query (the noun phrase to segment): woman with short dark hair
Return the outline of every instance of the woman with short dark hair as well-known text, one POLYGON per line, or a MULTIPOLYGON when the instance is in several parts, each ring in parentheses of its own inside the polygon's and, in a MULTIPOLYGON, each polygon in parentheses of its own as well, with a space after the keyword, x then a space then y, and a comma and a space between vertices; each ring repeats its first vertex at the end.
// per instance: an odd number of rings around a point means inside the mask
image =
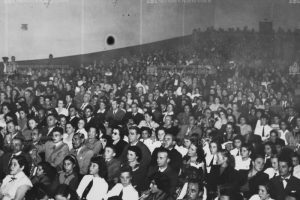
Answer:
POLYGON ((140 166, 140 162, 142 159, 142 153, 141 149, 137 146, 129 146, 128 149, 127 158, 127 162, 122 166, 127 166, 131 167, 132 171, 132 184, 136 189, 139 192, 141 192, 147 189, 146 185, 145 184, 145 175, 147 172, 147 168, 143 167, 140 166))
POLYGON ((112 133, 111 137, 113 141, 112 144, 116 150, 116 154, 115 158, 119 158, 122 153, 124 149, 127 145, 128 144, 127 142, 123 140, 124 136, 124 133, 120 127, 116 126, 114 128, 113 126, 112 133))
POLYGON ((81 181, 77 189, 77 193, 81 200, 98 200, 104 198, 106 194, 108 189, 108 185, 106 181, 107 177, 107 169, 106 164, 103 158, 101 157, 93 157, 90 162, 90 166, 89 171, 90 169, 89 175, 85 175, 81 181))

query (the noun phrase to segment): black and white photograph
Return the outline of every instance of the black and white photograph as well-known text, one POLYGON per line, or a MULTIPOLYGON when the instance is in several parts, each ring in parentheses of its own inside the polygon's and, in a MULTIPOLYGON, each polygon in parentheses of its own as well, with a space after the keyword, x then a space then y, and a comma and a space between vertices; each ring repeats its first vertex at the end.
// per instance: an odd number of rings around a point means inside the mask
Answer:
POLYGON ((0 0, 0 200, 300 200, 300 0, 0 0))

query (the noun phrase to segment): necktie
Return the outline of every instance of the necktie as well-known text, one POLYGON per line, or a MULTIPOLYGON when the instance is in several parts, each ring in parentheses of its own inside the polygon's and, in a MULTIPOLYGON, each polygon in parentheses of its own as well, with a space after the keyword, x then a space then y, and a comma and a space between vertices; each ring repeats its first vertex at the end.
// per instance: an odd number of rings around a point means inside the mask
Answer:
POLYGON ((210 166, 214 165, 213 164, 215 155, 214 155, 209 165, 210 166))
POLYGON ((86 198, 93 185, 93 179, 92 179, 85 189, 82 195, 81 200, 86 200, 86 198))
POLYGON ((262 136, 263 138, 265 134, 264 126, 263 125, 262 136))
POLYGON ((11 182, 15 180, 16 180, 16 178, 12 176, 11 175, 11 180, 8 182, 11 182))
POLYGON ((239 149, 236 156, 239 156, 240 154, 240 152, 239 149))
POLYGON ((289 179, 287 178, 282 178, 282 181, 284 189, 286 188, 287 184, 289 179))
POLYGON ((75 149, 74 152, 75 156, 77 156, 78 150, 79 149, 75 149))
POLYGON ((119 195, 119 196, 122 200, 123 194, 123 187, 119 195))

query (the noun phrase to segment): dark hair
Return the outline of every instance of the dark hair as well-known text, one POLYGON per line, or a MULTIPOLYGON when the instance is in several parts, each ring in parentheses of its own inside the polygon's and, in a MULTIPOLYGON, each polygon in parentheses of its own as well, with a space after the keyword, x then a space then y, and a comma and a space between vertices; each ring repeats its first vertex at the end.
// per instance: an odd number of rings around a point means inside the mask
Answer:
POLYGON ((113 143, 112 138, 110 135, 102 135, 101 138, 106 140, 107 141, 107 145, 111 145, 113 143))
POLYGON ((167 153, 167 156, 170 160, 170 151, 167 149, 163 147, 162 147, 158 148, 157 156, 158 154, 159 153, 167 153))
POLYGON ((140 162, 142 158, 142 153, 141 149, 137 146, 129 146, 128 149, 128 151, 131 151, 135 153, 138 158, 137 159, 138 162, 140 162))
POLYGON ((259 186, 264 186, 268 194, 270 194, 271 190, 270 191, 270 186, 268 182, 269 181, 265 181, 261 183, 260 182, 259 186))
POLYGON ((170 190, 169 187, 170 189, 170 180, 167 175, 161 173, 159 174, 160 173, 156 173, 152 176, 151 180, 154 180, 155 181, 155 185, 157 185, 157 188, 168 194, 170 190))
POLYGON ((116 153, 116 149, 115 146, 112 145, 112 144, 108 144, 104 147, 107 148, 109 148, 113 150, 114 153, 116 153))
POLYGON ((63 128, 59 127, 54 127, 52 132, 55 133, 53 132, 58 132, 62 135, 63 135, 63 131, 64 133, 63 128))
MULTIPOLYGON (((74 166, 73 171, 74 172, 78 175, 79 173, 79 166, 76 156, 75 156, 71 154, 69 155, 68 155, 64 158, 63 163, 63 165, 65 161, 68 160, 72 162, 74 166)), ((64 166, 63 169, 65 172, 64 166)))
POLYGON ((140 128, 136 127, 137 126, 133 126, 128 129, 130 130, 135 130, 136 132, 136 134, 141 134, 140 128))
MULTIPOLYGON (((29 167, 28 162, 25 156, 21 155, 16 155, 18 156, 13 156, 11 160, 16 159, 14 160, 18 160, 17 161, 20 166, 20 167, 24 167, 23 171, 28 177, 30 172, 30 171, 29 167)), ((11 161, 9 164, 10 167, 11 163, 11 161)))
POLYGON ((19 114, 22 110, 27 116, 28 114, 28 110, 26 108, 22 107, 18 110, 19 114))
POLYGON ((98 165, 99 171, 98 169, 98 174, 100 177, 105 179, 106 181, 108 174, 108 172, 107 167, 105 161, 103 157, 97 156, 99 157, 95 157, 91 158, 91 159, 90 163, 94 163, 98 165))
POLYGON ((85 110, 89 109, 93 114, 93 107, 91 105, 87 105, 84 110, 85 110))
POLYGON ((68 122, 67 120, 66 125, 69 124, 75 129, 76 129, 76 128, 75 124, 69 121, 68 122))
POLYGON ((60 114, 58 117, 60 121, 62 118, 66 118, 67 120, 67 116, 63 114, 60 114))
POLYGON ((219 144, 221 143, 216 140, 212 140, 209 144, 209 148, 211 144, 214 143, 215 143, 217 147, 217 151, 220 151, 222 148, 221 144, 219 144))
POLYGON ((219 149, 219 153, 221 153, 223 157, 227 157, 227 162, 228 166, 230 166, 234 168, 235 166, 235 160, 233 156, 231 155, 229 151, 225 149, 221 149, 220 151, 219 149))
POLYGON ((30 120, 34 120, 37 124, 38 127, 38 120, 34 117, 29 117, 31 118, 27 118, 27 127, 30 128, 29 126, 29 122, 30 120))
POLYGON ((132 168, 130 166, 124 165, 126 166, 121 167, 120 171, 120 175, 125 172, 127 172, 131 175, 129 176, 132 176, 132 168))
POLYGON ((276 137, 278 137, 278 133, 277 130, 273 129, 270 131, 270 135, 273 133, 277 134, 276 135, 276 137))
POLYGON ((293 167, 292 162, 292 161, 291 157, 285 156, 280 156, 278 160, 278 164, 280 162, 286 162, 288 166, 289 167, 293 167))
POLYGON ((246 148, 249 152, 253 152, 253 148, 252 145, 248 144, 242 144, 241 148, 246 148))
POLYGON ((256 154, 255 157, 254 155, 252 161, 254 162, 256 160, 260 158, 261 159, 265 160, 265 157, 264 156, 260 154, 256 154))
POLYGON ((73 108, 77 111, 77 110, 76 106, 71 104, 69 107, 69 111, 72 107, 73 108))
POLYGON ((54 196, 59 195, 60 195, 66 198, 70 197, 70 200, 79 200, 79 198, 76 192, 77 191, 72 190, 68 185, 64 184, 61 184, 57 186, 57 189, 54 196))
POLYGON ((6 124, 13 123, 14 126, 17 126, 18 125, 16 121, 14 120, 10 120, 6 122, 6 124))
POLYGON ((38 166, 41 166, 43 170, 45 175, 51 180, 53 180, 55 176, 56 170, 54 170, 54 169, 51 165, 50 163, 43 161, 41 162, 40 163, 39 161, 38 166))
POLYGON ((47 113, 47 118, 51 116, 52 116, 57 120, 58 115, 57 117, 57 111, 55 109, 53 110, 54 109, 50 109, 46 111, 47 113))
POLYGON ((147 111, 145 112, 144 113, 145 116, 146 114, 150 116, 152 118, 153 118, 153 114, 151 112, 147 111))
POLYGON ((38 183, 33 185, 32 189, 27 192, 25 198, 31 200, 39 200, 45 198, 46 196, 50 197, 50 193, 48 188, 43 184, 42 183, 38 183))
POLYGON ((162 130, 165 132, 166 135, 166 129, 163 127, 162 126, 158 127, 155 131, 156 135, 156 138, 158 138, 158 133, 161 129, 162 130))
POLYGON ((196 149, 197 157, 197 162, 202 163, 200 162, 205 162, 205 158, 204 151, 202 145, 199 145, 198 142, 192 141, 191 140, 191 145, 192 145, 196 146, 197 150, 196 149))
POLYGON ((244 139, 243 136, 239 135, 235 136, 233 139, 233 143, 235 140, 239 140, 243 143, 244 143, 244 139))
POLYGON ((66 103, 64 99, 63 98, 59 98, 57 101, 57 105, 59 101, 62 101, 64 105, 66 103))
POLYGON ((271 142, 269 141, 265 143, 264 146, 265 147, 266 146, 270 146, 272 151, 272 153, 273 155, 276 151, 274 144, 271 142))
POLYGON ((123 132, 121 127, 117 126, 113 126, 112 128, 112 132, 114 129, 118 130, 120 137, 121 141, 124 137, 124 132, 123 132))
POLYGON ((149 136, 150 137, 152 133, 151 129, 148 127, 142 127, 141 130, 141 134, 143 131, 147 131, 149 136))

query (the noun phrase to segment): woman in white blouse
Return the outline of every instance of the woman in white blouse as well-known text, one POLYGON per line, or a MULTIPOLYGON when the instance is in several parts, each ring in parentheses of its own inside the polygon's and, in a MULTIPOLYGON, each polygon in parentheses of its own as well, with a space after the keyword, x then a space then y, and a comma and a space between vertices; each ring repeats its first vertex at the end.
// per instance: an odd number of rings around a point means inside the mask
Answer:
POLYGON ((6 176, 3 180, 0 190, 0 199, 3 200, 23 200, 27 191, 32 187, 32 184, 30 180, 26 175, 24 172, 28 170, 28 166, 26 158, 24 156, 20 155, 21 156, 14 156, 11 161, 10 166, 10 174, 6 176))
POLYGON ((85 175, 81 181, 77 189, 77 193, 81 200, 103 200, 105 197, 107 193, 108 189, 108 185, 105 179, 106 179, 107 175, 107 169, 106 164, 103 158, 101 157, 93 157, 91 160, 90 169, 89 167, 90 173, 89 175, 85 175))

